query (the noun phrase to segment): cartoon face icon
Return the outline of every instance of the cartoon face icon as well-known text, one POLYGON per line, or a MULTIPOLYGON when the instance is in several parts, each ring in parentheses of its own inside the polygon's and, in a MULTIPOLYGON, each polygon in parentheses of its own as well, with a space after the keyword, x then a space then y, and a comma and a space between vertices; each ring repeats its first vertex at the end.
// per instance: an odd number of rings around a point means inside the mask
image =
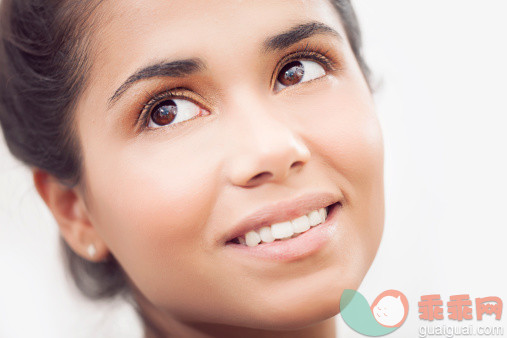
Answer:
POLYGON ((408 310, 408 302, 405 296, 401 292, 394 290, 387 290, 379 295, 373 303, 371 309, 375 319, 378 323, 386 327, 399 327, 405 320, 408 310))

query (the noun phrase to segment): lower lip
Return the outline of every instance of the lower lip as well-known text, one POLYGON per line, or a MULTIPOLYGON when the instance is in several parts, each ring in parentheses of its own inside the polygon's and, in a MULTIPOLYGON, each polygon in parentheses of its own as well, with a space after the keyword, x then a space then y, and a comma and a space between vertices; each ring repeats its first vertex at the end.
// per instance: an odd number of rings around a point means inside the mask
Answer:
POLYGON ((266 260, 274 261, 289 261, 303 258, 316 252, 327 244, 331 240, 337 229, 338 224, 337 220, 337 216, 341 208, 341 204, 334 204, 325 222, 311 228, 305 232, 293 238, 281 240, 276 240, 270 243, 262 243, 254 247, 250 247, 246 245, 233 243, 228 243, 225 247, 229 250, 233 250, 235 254, 246 255, 266 260))

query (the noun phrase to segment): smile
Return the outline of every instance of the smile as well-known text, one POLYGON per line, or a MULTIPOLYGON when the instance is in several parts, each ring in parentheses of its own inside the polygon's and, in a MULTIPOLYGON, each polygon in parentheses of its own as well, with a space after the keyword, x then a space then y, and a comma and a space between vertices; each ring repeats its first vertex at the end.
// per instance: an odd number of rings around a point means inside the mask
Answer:
POLYGON ((257 230, 252 230, 241 236, 237 237, 230 242, 245 245, 250 247, 254 247, 263 243, 270 243, 274 241, 280 241, 296 237, 313 227, 325 222, 327 218, 329 205, 328 207, 318 209, 312 211, 307 214, 291 220, 272 224, 269 226, 265 226, 257 230))
POLYGON ((306 214, 289 220, 278 219, 282 221, 252 229, 226 242, 227 251, 231 259, 235 259, 240 256, 260 259, 270 261, 288 262, 301 259, 318 252, 330 242, 331 242, 339 228, 339 215, 342 208, 342 202, 336 202, 330 205, 313 210, 306 214))

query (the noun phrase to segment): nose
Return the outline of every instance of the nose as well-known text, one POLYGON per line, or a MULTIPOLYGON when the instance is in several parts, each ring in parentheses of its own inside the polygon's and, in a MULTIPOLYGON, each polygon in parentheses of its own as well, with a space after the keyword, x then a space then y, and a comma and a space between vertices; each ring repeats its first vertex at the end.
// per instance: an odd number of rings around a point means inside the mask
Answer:
POLYGON ((226 173, 231 183, 236 186, 247 187, 254 187, 269 182, 281 182, 287 179, 292 173, 301 170, 310 159, 311 153, 292 125, 276 119, 275 112, 270 111, 266 104, 261 107, 258 100, 255 105, 246 105, 248 107, 255 107, 255 109, 245 108, 245 102, 243 101, 241 112, 236 111, 229 114, 233 122, 230 126, 234 133, 234 141, 231 145, 233 150, 227 160, 226 167, 226 173))

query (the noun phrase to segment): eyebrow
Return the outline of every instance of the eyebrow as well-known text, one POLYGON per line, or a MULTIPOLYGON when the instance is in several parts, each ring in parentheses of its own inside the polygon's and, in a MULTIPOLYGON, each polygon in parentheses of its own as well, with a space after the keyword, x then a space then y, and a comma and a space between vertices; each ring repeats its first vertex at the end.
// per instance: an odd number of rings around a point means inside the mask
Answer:
MULTIPOLYGON (((186 77, 206 69, 205 63, 199 58, 188 59, 172 61, 163 61, 150 65, 138 70, 127 79, 115 92, 108 101, 108 109, 110 109, 131 86, 140 81, 156 77, 186 77)), ((302 40, 318 34, 332 35, 342 41, 342 37, 336 30, 325 24, 317 21, 312 21, 294 26, 286 31, 266 39, 262 45, 262 52, 267 53, 285 49, 297 43, 302 40)))
POLYGON ((318 34, 332 35, 340 40, 344 40, 337 31, 324 23, 314 21, 295 26, 284 32, 270 38, 266 39, 263 45, 264 47, 264 52, 269 52, 284 49, 302 40, 318 34))
POLYGON ((136 82, 154 77, 185 77, 197 72, 205 68, 204 63, 199 59, 186 59, 184 60, 178 60, 170 62, 161 62, 148 66, 137 71, 133 74, 119 87, 108 101, 109 109, 121 96, 124 92, 136 82))

